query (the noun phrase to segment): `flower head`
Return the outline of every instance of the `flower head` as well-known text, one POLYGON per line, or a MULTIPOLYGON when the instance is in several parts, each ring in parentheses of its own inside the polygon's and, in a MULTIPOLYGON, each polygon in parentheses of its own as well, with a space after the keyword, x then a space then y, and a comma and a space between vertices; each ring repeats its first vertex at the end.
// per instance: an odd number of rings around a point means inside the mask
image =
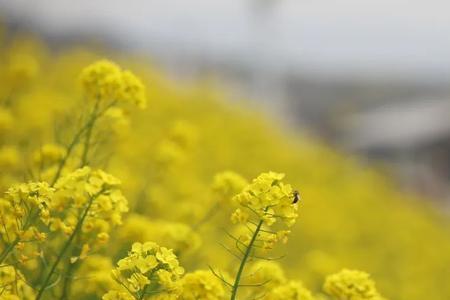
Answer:
MULTIPOLYGON (((231 215, 231 221, 235 224, 239 223, 256 225, 261 222, 262 231, 258 232, 260 245, 262 249, 267 250, 274 248, 275 244, 280 241, 286 243, 290 231, 285 228, 290 227, 295 223, 298 214, 298 203, 293 203, 293 191, 290 185, 280 181, 284 178, 284 174, 269 172, 260 175, 249 184, 243 188, 241 192, 233 197, 232 201, 239 205, 231 215)), ((242 243, 246 244, 250 239, 248 235, 241 235, 240 239, 242 243)))
POLYGON ((290 281, 280 285, 269 291, 264 298, 266 300, 314 300, 314 298, 309 290, 306 289, 301 282, 297 281, 290 281))
POLYGON ((292 202, 292 195, 293 191, 291 185, 280 182, 284 178, 284 174, 272 172, 268 172, 260 175, 244 188, 244 190, 233 198, 240 206, 256 214, 259 219, 263 220, 266 225, 270 226, 274 224, 277 220, 281 220, 285 225, 289 227, 293 225, 298 215, 297 212, 298 207, 297 204, 292 202))
POLYGON ((159 286, 164 292, 168 293, 177 292, 178 290, 177 282, 182 274, 184 273, 184 269, 180 266, 177 258, 171 250, 152 242, 147 242, 143 243, 134 243, 129 251, 128 256, 118 261, 117 266, 113 271, 113 278, 123 286, 126 286, 128 290, 138 295, 143 293, 150 285, 155 286, 159 286))
POLYGON ((195 300, 199 299, 210 300, 215 300, 224 299, 225 291, 220 280, 216 277, 209 271, 200 270, 192 273, 189 273, 184 276, 181 282, 181 291, 180 298, 186 300, 195 300))
POLYGON ((333 296, 339 300, 381 300, 382 298, 377 291, 374 282, 367 273, 361 271, 344 269, 341 271, 327 277, 324 286, 324 291, 331 296, 333 296))
POLYGON ((96 242, 103 243, 108 240, 108 233, 112 227, 122 223, 122 215, 128 211, 128 201, 123 195, 120 188, 121 182, 115 177, 101 170, 93 170, 88 167, 84 167, 61 177, 56 183, 55 201, 52 204, 52 208, 56 213, 52 216, 51 229, 55 231, 60 230, 64 231, 66 234, 70 234, 74 224, 73 215, 78 215, 80 210, 84 209, 88 202, 92 202, 90 206, 89 212, 83 224, 82 231, 87 234, 89 233, 96 242))
POLYGON ((139 78, 136 77, 132 72, 122 70, 119 66, 112 62, 107 60, 100 60, 86 67, 82 72, 80 78, 85 93, 88 98, 100 101, 117 101, 125 103, 130 103, 139 107, 140 108, 145 108, 146 102, 145 87, 139 78))

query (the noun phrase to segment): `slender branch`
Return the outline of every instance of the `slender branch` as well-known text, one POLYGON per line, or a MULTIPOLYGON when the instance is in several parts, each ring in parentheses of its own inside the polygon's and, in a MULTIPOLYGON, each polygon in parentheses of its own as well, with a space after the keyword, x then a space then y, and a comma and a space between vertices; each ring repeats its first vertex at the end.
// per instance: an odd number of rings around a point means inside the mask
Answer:
POLYGON ((70 156, 76 145, 78 144, 79 140, 87 128, 88 123, 79 130, 74 136, 71 142, 67 148, 66 154, 60 162, 56 171, 55 175, 52 180, 51 184, 52 188, 61 175, 62 170, 66 164, 68 159, 70 156))
POLYGON ((237 295, 237 293, 239 286, 241 277, 246 263, 250 255, 252 248, 253 245, 258 235, 264 220, 260 220, 258 224, 246 250, 236 275, 235 281, 232 288, 232 291, 230 300, 235 300, 237 295))
POLYGON ((218 244, 233 256, 240 261, 243 258, 233 252, 230 248, 226 247, 224 244, 220 243, 218 244))
POLYGON ((0 255, 0 264, 2 264, 5 259, 6 259, 8 255, 19 241, 21 239, 17 238, 15 240, 6 247, 0 255))
MULTIPOLYGON (((0 264, 2 264, 9 254, 20 241, 21 241, 19 236, 17 236, 14 240, 14 241, 9 244, 2 252, 0 255, 0 264)), ((32 215, 30 210, 30 212, 25 220, 25 224, 19 228, 17 229, 24 231, 26 231, 29 227, 32 224, 39 214, 38 210, 32 215)))
POLYGON ((146 291, 149 285, 146 285, 143 290, 141 296, 140 294, 139 300, 145 299, 144 298, 145 294, 146 296, 146 291))
MULTIPOLYGON (((90 121, 86 130, 86 134, 85 138, 84 145, 80 166, 81 167, 85 166, 87 164, 88 156, 91 140, 91 138, 94 126, 97 119, 98 118, 92 117, 90 121)), ((96 116, 99 105, 99 100, 97 99, 91 116, 96 116)))
POLYGON ((85 132, 92 126, 95 121, 99 118, 111 107, 116 104, 116 101, 112 101, 112 102, 99 112, 97 114, 96 111, 98 109, 95 109, 90 118, 88 122, 83 126, 80 129, 74 136, 72 140, 67 148, 66 154, 60 162, 54 177, 51 183, 53 187, 61 175, 61 173, 67 162, 72 152, 85 132))
MULTIPOLYGON (((70 260, 67 264, 63 282, 62 293, 60 299, 63 300, 69 299, 70 292, 71 288, 72 277, 76 269, 76 263, 71 263, 70 260)), ((72 249, 72 254, 74 254, 73 251, 72 249)))
POLYGON ((254 284, 240 284, 239 287, 258 287, 263 286, 270 282, 271 281, 270 279, 263 282, 254 284))
POLYGON ((82 226, 87 214, 91 207, 95 199, 103 192, 103 188, 101 191, 91 197, 88 204, 81 217, 77 223, 75 228, 69 238, 66 242, 58 255, 49 272, 45 278, 43 283, 36 297, 36 300, 40 300, 52 276, 63 257, 66 251, 67 251, 75 237, 78 233, 82 226))
POLYGON ((220 275, 216 273, 216 271, 210 266, 208 266, 210 270, 213 274, 215 276, 225 284, 229 287, 232 288, 233 286, 232 284, 225 280, 221 274, 220 275))

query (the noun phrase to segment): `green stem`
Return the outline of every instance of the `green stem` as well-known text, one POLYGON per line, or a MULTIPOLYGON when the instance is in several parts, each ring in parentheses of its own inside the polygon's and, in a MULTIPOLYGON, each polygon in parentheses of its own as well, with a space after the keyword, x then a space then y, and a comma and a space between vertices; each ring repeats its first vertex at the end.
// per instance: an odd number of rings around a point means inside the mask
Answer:
POLYGON ((264 221, 260 220, 250 241, 249 245, 248 245, 243 257, 236 276, 235 281, 232 288, 231 300, 235 300, 237 295, 237 293, 239 286, 240 281, 245 265, 248 259, 252 249, 254 242, 255 242, 264 221))
POLYGON ((76 145, 78 144, 79 140, 87 128, 86 126, 83 126, 74 136, 71 142, 67 148, 67 150, 66 154, 60 162, 59 164, 56 172, 51 183, 51 186, 54 186, 56 182, 59 178, 61 175, 62 170, 66 164, 68 159, 70 156, 76 145))
MULTIPOLYGON (((61 295, 60 300, 65 300, 69 299, 69 297, 71 289, 71 279, 77 268, 78 263, 71 263, 69 259, 66 264, 64 279, 62 290, 62 294, 61 295)), ((75 249, 72 245, 71 256, 75 256, 75 249)), ((79 244, 80 240, 80 236, 78 236, 78 238, 75 244, 79 244)))
POLYGON ((86 165, 87 163, 89 150, 91 139, 92 134, 95 123, 97 119, 97 118, 93 117, 96 116, 99 105, 98 99, 93 110, 91 119, 87 126, 85 139, 84 143, 84 147, 80 164, 80 168, 86 165))
POLYGON ((141 295, 140 296, 138 300, 140 300, 144 299, 146 292, 147 289, 149 285, 146 285, 143 290, 141 295))
POLYGON ((2 264, 5 259, 6 259, 8 255, 19 241, 21 239, 17 238, 13 241, 13 242, 6 247, 0 255, 0 264, 2 264))
MULTIPOLYGON (((116 101, 113 101, 99 112, 97 114, 99 102, 97 102, 95 107, 87 123, 83 126, 80 129, 74 136, 71 142, 67 148, 66 154, 60 162, 54 177, 51 183, 52 188, 61 175, 61 173, 66 164, 68 159, 76 146, 83 135, 87 130, 92 131, 92 128, 97 119, 101 117, 109 108, 115 105, 116 101)), ((86 155, 87 158, 87 152, 86 155)))
MULTIPOLYGON (((20 241, 20 237, 16 237, 13 242, 8 245, 2 252, 0 255, 0 264, 2 264, 9 254, 20 241)), ((37 212, 33 213, 35 214, 30 213, 32 212, 31 210, 27 217, 25 223, 22 227, 21 231, 26 231, 29 227, 35 220, 38 217, 39 213, 37 212)))
POLYGON ((39 291, 35 300, 40 300, 48 284, 58 265, 62 259, 66 251, 67 251, 75 237, 77 235, 81 228, 89 210, 92 205, 94 200, 103 192, 103 190, 98 193, 90 198, 89 202, 81 217, 77 223, 75 228, 69 238, 64 245, 57 257, 45 279, 39 291))
POLYGON ((84 147, 80 164, 80 167, 82 167, 86 165, 87 163, 90 143, 93 129, 95 122, 95 120, 94 119, 91 123, 91 124, 87 129, 86 136, 84 144, 84 147))

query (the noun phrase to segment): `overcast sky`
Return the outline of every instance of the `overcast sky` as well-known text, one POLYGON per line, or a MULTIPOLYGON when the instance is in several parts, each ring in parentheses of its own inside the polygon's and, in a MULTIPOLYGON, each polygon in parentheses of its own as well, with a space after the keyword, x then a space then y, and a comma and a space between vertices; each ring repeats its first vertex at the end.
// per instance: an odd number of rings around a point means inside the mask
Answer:
POLYGON ((105 29, 133 47, 160 51, 192 53, 222 60, 242 60, 246 62, 281 68, 289 67, 310 68, 332 72, 408 72, 448 77, 450 73, 450 1, 438 0, 255 0, 132 0, 123 1, 102 0, 0 0, 1 13, 16 20, 25 20, 39 26, 48 33, 62 35, 68 32, 88 31, 101 33, 105 29))

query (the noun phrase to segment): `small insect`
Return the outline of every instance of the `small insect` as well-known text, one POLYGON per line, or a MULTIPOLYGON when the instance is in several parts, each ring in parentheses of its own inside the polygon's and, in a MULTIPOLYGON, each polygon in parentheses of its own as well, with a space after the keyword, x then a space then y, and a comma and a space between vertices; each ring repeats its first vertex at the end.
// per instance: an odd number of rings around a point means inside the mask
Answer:
POLYGON ((292 202, 293 204, 297 203, 300 199, 300 195, 298 191, 299 190, 294 190, 292 194, 293 196, 293 202, 292 202))

